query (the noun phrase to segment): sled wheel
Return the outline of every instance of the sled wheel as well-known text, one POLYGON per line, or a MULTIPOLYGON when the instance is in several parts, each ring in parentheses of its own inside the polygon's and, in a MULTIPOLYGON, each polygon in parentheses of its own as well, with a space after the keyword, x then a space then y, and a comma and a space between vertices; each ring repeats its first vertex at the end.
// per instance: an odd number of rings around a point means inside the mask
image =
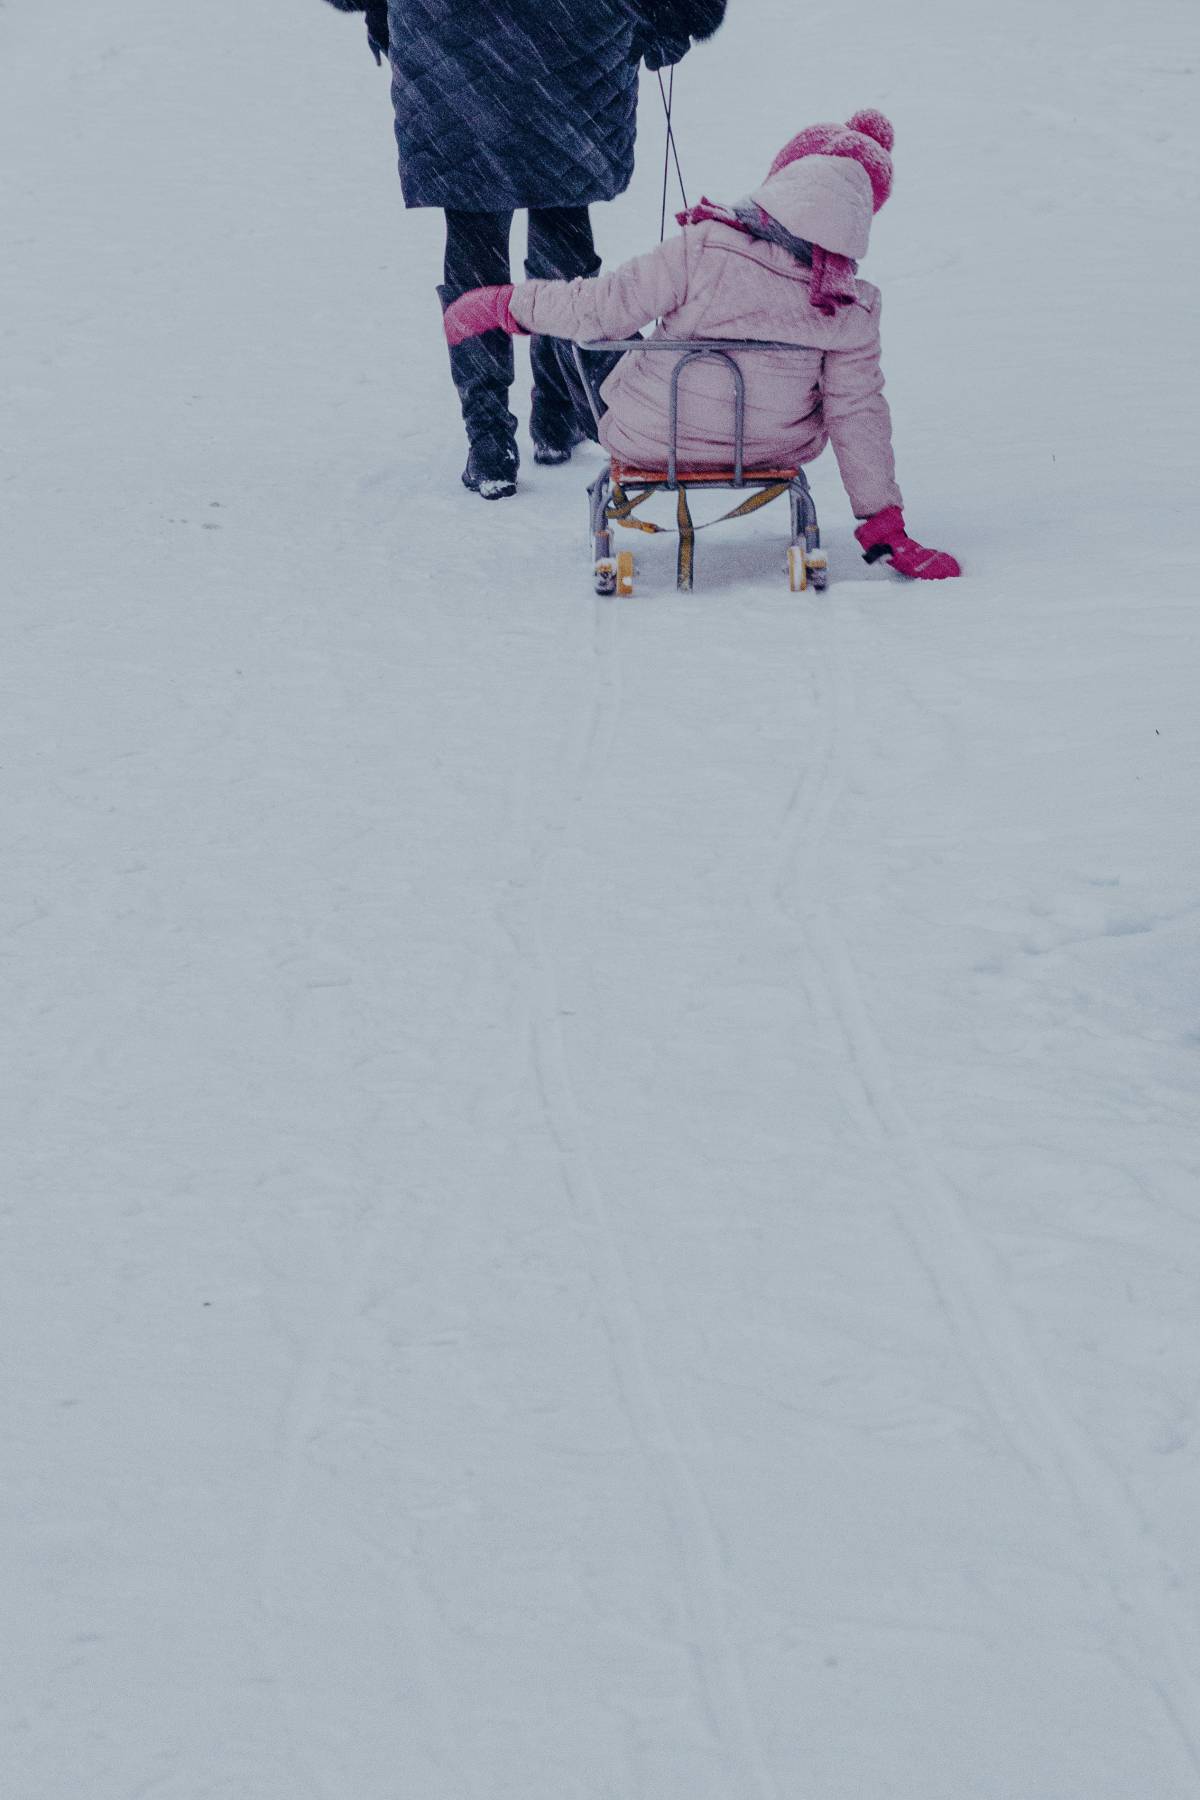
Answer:
POLYGON ((819 548, 806 552, 806 568, 814 589, 821 591, 826 589, 828 582, 828 562, 826 553, 819 548))
POLYGON ((632 552, 620 551, 616 559, 616 594, 620 597, 631 597, 634 591, 634 558, 632 552))
POLYGON ((611 557, 597 558, 594 569, 594 586, 596 594, 603 597, 611 597, 617 592, 617 569, 615 561, 611 557))
POLYGON ((808 583, 808 568, 805 545, 789 545, 788 559, 789 588, 793 593, 806 591, 808 583))

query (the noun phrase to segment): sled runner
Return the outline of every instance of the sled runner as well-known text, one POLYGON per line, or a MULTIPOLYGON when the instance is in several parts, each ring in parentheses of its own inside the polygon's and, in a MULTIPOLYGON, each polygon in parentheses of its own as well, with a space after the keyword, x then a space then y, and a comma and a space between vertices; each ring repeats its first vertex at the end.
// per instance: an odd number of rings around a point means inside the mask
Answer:
POLYGON ((598 427, 604 407, 583 352, 623 353, 672 352, 677 358, 670 382, 669 447, 667 469, 640 469, 623 465, 615 456, 589 489, 591 536, 596 593, 626 596, 634 593, 634 559, 631 551, 613 552, 612 526, 658 534, 668 529, 634 515, 654 493, 675 493, 678 537, 677 589, 689 593, 693 587, 696 530, 687 498, 690 488, 755 490, 712 525, 743 517, 788 494, 791 528, 787 567, 791 592, 825 588, 828 577, 827 557, 821 548, 816 509, 806 477, 801 467, 744 468, 745 380, 734 353, 794 350, 802 346, 754 340, 639 338, 624 340, 596 340, 574 346, 575 360, 598 427), (700 470, 680 469, 678 456, 679 382, 688 364, 704 358, 722 363, 732 372, 734 421, 730 466, 700 470))

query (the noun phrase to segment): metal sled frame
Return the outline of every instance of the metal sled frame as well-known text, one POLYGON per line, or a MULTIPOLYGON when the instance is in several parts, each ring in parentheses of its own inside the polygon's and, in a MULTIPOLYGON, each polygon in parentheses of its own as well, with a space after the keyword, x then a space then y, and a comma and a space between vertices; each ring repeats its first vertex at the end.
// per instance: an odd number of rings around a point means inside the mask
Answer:
POLYGON ((788 493, 790 514, 789 579, 793 591, 827 585, 827 562, 821 547, 816 509, 804 471, 798 467, 746 470, 744 448, 746 392, 744 375, 734 354, 799 350, 806 346, 759 340, 637 338, 625 340, 596 340, 573 346, 575 361, 598 428, 604 409, 583 352, 668 352, 677 356, 669 387, 669 451, 666 471, 626 468, 614 458, 588 490, 596 592, 605 595, 633 592, 633 557, 628 551, 613 557, 611 526, 660 533, 664 528, 633 516, 637 508, 655 492, 676 493, 678 538, 677 589, 690 593, 693 586, 696 530, 687 500, 689 487, 755 491, 714 524, 748 514, 788 493), (732 468, 680 471, 678 454, 679 386, 684 368, 703 358, 725 364, 733 382, 734 423, 732 468))

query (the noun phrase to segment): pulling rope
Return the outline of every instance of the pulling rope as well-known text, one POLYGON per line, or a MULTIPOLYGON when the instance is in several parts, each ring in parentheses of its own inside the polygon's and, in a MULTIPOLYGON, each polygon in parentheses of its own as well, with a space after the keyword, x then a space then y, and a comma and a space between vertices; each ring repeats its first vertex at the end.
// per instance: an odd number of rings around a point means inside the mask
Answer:
POLYGON ((672 160, 685 211, 689 205, 686 193, 673 127, 673 104, 675 68, 672 64, 666 84, 660 69, 657 76, 666 122, 660 237, 660 243, 665 242, 668 206, 668 194, 672 160))

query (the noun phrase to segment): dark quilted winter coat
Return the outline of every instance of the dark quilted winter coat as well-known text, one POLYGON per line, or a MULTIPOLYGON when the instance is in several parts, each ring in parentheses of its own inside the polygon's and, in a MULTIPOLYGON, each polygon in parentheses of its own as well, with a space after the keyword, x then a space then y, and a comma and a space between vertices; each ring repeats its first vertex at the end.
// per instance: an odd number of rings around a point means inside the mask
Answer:
MULTIPOLYGON (((387 20, 400 172, 407 205, 490 211, 585 205, 614 198, 627 187, 633 171, 639 57, 673 62, 687 50, 690 36, 708 36, 722 20, 726 0, 387 0, 387 20)), ((381 0, 329 0, 341 10, 382 14, 381 0)))

